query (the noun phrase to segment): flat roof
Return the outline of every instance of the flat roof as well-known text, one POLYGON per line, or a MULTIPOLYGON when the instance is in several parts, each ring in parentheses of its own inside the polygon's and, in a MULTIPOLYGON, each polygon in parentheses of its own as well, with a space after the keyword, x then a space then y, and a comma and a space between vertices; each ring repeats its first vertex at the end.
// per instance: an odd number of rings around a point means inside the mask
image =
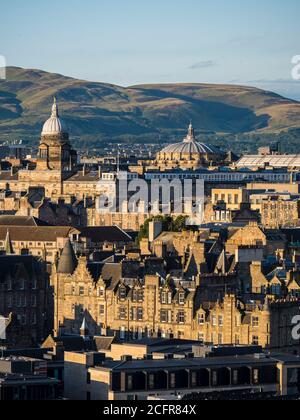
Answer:
MULTIPOLYGON (((277 360, 269 357, 259 358, 251 355, 249 356, 238 356, 224 357, 202 358, 180 359, 137 360, 127 361, 109 361, 100 366, 90 369, 103 370, 113 370, 119 372, 126 370, 131 371, 142 371, 146 369, 162 370, 167 369, 192 369, 221 367, 247 365, 247 364, 260 366, 263 365, 272 365, 276 364, 277 360)), ((300 364, 300 359, 297 360, 300 364)))

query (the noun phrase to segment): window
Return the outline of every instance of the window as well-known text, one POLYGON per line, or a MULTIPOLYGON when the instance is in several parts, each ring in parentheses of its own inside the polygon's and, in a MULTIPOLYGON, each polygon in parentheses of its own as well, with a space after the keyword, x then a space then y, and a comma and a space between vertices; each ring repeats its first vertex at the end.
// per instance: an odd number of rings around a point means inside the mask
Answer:
POLYGON ((185 312, 183 311, 179 311, 178 314, 178 323, 180 324, 184 324, 185 322, 185 312))
POLYGON ((143 308, 139 307, 138 309, 137 307, 137 320, 139 321, 143 321, 143 308))
POLYGON ((37 299, 36 295, 32 295, 31 300, 31 305, 32 307, 36 307, 37 305, 37 299))
POLYGON ((84 288, 85 287, 81 286, 79 288, 79 294, 80 296, 84 296, 84 288))
POLYGON ((136 308, 132 307, 130 310, 130 319, 131 321, 135 321, 136 319, 136 308))
POLYGON ((133 293, 133 302, 143 302, 143 292, 140 290, 134 290, 133 293))
POLYGON ((154 374, 150 374, 149 377, 149 387, 150 389, 154 389, 155 387, 155 378, 154 374))
POLYGON ((167 323, 168 321, 168 312, 166 310, 162 310, 161 313, 161 318, 160 316, 161 320, 161 323, 167 323))
POLYGON ((126 298, 127 292, 126 294, 126 289, 125 287, 121 287, 119 290, 119 299, 121 300, 125 300, 126 298))
POLYGON ((98 297, 103 298, 104 298, 105 294, 105 291, 103 287, 100 287, 98 290, 98 297))
POLYGON ((212 317, 212 324, 213 326, 217 326, 217 318, 214 314, 212 317))
POLYGON ((105 306, 104 305, 100 305, 99 310, 99 312, 100 316, 104 316, 105 314, 105 306))
POLYGON ((253 336, 252 341, 252 345, 259 345, 259 337, 257 336, 253 336))
POLYGON ((205 323, 205 314, 202 313, 198 315, 198 324, 200 325, 204 325, 205 323))
POLYGON ((223 335, 222 334, 218 334, 218 343, 219 345, 223 344, 223 335))
POLYGON ((120 320, 126 320, 127 316, 126 308, 124 307, 120 307, 119 312, 119 316, 120 320))
POLYGON ((196 387, 197 385, 197 372, 192 372, 191 377, 191 385, 192 387, 196 387))
POLYGON ((132 390, 133 388, 133 379, 132 375, 128 375, 127 378, 127 388, 128 390, 132 390))
POLYGON ((258 369, 254 369, 253 372, 253 382, 256 386, 259 382, 259 371, 258 369))
POLYGON ((198 336, 198 341, 201 343, 199 344, 204 344, 204 333, 199 333, 198 336))
POLYGON ((223 316, 219 316, 218 320, 219 324, 219 327, 223 327, 223 316))
POLYGON ((121 340, 125 340, 126 336, 126 331, 125 327, 121 327, 120 330, 120 338, 121 340))
POLYGON ((232 377, 233 385, 238 385, 238 375, 239 377, 238 372, 238 370, 234 369, 236 370, 233 370, 232 377))
POLYGON ((161 297, 161 302, 162 304, 166 304, 167 302, 167 294, 164 292, 162 292, 161 297))
POLYGON ((184 305, 185 303, 185 293, 181 292, 180 294, 179 292, 179 305, 184 305))
POLYGON ((176 388, 176 375, 175 373, 171 373, 170 376, 170 388, 174 388, 172 389, 176 388))
POLYGON ((252 317, 252 326, 255 327, 259 327, 259 318, 257 317, 252 317))
POLYGON ((213 386, 217 386, 218 384, 218 376, 216 371, 213 371, 212 374, 212 384, 213 386))

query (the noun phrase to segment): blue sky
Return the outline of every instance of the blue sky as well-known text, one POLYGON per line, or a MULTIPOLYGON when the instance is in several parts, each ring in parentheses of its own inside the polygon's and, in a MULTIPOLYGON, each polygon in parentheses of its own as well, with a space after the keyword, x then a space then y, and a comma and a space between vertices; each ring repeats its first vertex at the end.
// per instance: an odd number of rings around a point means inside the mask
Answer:
POLYGON ((292 57, 300 54, 300 0, 246 0, 97 0, 53 0, 49 1, 31 0, 11 0, 1 5, 0 54, 6 56, 7 64, 30 68, 38 68, 84 79, 114 83, 126 86, 134 84, 160 82, 197 82, 249 84, 272 90, 300 100, 300 83, 291 79, 292 57))

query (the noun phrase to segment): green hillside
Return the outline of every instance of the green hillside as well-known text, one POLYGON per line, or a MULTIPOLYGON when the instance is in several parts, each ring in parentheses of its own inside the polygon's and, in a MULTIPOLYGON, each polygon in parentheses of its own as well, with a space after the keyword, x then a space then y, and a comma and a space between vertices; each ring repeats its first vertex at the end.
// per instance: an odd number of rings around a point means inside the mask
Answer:
POLYGON ((61 114, 69 126, 72 137, 96 145, 106 140, 148 141, 152 138, 155 142, 159 137, 171 142, 175 135, 180 137, 191 119, 198 133, 204 137, 214 135, 247 138, 255 133, 258 138, 264 138, 268 134, 275 135, 283 131, 294 130, 297 134, 300 127, 300 103, 286 99, 273 93, 249 87, 230 85, 178 84, 132 86, 126 88, 108 84, 84 81, 37 70, 27 70, 11 67, 7 70, 7 81, 0 81, 0 139, 14 139, 21 138, 31 140, 39 138, 42 125, 49 114, 53 96, 57 96, 61 114))

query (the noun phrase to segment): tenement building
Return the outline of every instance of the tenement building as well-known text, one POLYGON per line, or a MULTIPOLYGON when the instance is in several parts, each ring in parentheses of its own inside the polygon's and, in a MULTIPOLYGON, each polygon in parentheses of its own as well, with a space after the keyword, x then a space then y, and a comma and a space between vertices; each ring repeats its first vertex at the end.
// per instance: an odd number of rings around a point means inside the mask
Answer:
POLYGON ((250 246, 241 245, 231 254, 218 248, 218 241, 213 242, 209 239, 195 244, 192 249, 183 251, 185 258, 170 259, 170 255, 160 258, 163 264, 159 270, 158 260, 151 256, 133 260, 127 255, 120 261, 93 262, 85 257, 77 259, 70 244, 67 244, 57 267, 52 273, 52 283, 55 287, 55 333, 59 334, 61 328, 70 333, 75 333, 79 328, 85 318, 93 335, 116 335, 122 340, 129 339, 136 340, 147 337, 162 337, 197 340, 203 343, 243 345, 260 345, 267 349, 300 353, 299 341, 292 339, 292 318, 299 313, 300 277, 295 265, 289 272, 286 268, 274 268, 274 261, 267 266, 263 261, 263 246, 260 241, 250 246), (151 272, 145 270, 150 257, 151 272), (175 266, 174 275, 169 274, 175 266))
POLYGON ((46 271, 44 263, 39 259, 32 256, 16 256, 9 253, 9 245, 7 242, 7 255, 0 256, 0 316, 5 318, 7 321, 6 340, 2 343, 7 347, 12 348, 21 348, 23 347, 32 348, 43 342, 53 327, 53 311, 52 290, 49 283, 49 276, 46 271))

